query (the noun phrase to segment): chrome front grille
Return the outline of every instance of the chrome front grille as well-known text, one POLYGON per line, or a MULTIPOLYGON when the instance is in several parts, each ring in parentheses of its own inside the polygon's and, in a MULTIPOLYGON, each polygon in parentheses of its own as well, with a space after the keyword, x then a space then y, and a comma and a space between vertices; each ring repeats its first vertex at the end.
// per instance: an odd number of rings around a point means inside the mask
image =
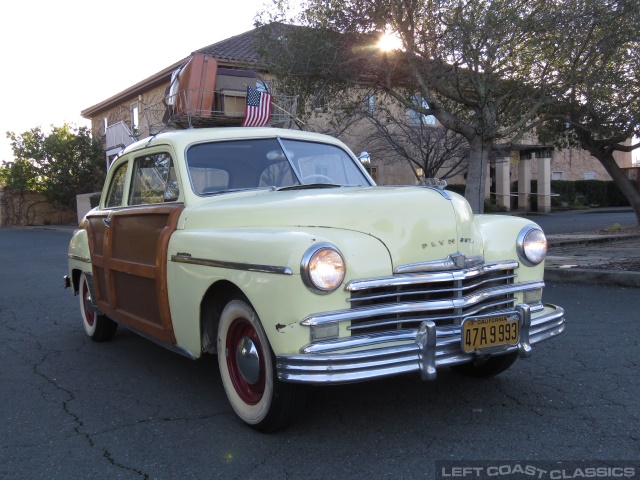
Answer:
POLYGON ((519 265, 515 262, 501 262, 462 270, 421 274, 401 275, 380 279, 371 279, 352 282, 346 288, 351 291, 350 303, 352 311, 367 312, 366 316, 361 318, 353 317, 349 328, 353 334, 380 332, 392 329, 416 329, 422 321, 429 320, 434 321, 438 327, 454 326, 459 325, 464 317, 513 308, 516 300, 515 293, 512 287, 517 276, 513 271, 519 265))
POLYGON ((531 345, 558 335, 564 331, 564 310, 554 305, 541 305, 534 310, 526 303, 516 301, 518 294, 530 290, 538 290, 544 287, 543 279, 517 282, 518 261, 504 261, 483 264, 461 269, 406 273, 374 278, 353 280, 345 288, 350 294, 350 308, 309 315, 301 321, 302 325, 312 327, 338 323, 340 336, 313 339, 296 354, 278 355, 276 364, 279 380, 300 383, 343 383, 390 376, 419 370, 425 379, 434 379, 436 367, 456 365, 472 361, 476 356, 464 352, 461 346, 462 322, 465 317, 478 314, 499 313, 504 310, 520 312, 520 344, 508 347, 504 352, 519 351, 522 356, 530 355, 531 345))
POLYGON ((350 281, 346 288, 351 294, 349 300, 352 308, 307 316, 301 323, 307 326, 320 325, 333 322, 350 322, 348 328, 352 335, 398 330, 416 331, 421 321, 432 320, 439 329, 454 328, 467 316, 513 309, 517 292, 544 287, 544 281, 516 282, 518 262, 504 261, 485 264, 461 270, 406 274, 350 281))

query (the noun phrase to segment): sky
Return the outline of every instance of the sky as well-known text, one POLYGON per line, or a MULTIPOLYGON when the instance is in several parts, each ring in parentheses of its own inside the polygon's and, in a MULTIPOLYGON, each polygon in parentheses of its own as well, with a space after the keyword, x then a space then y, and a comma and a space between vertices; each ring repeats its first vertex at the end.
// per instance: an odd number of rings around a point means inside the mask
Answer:
POLYGON ((142 2, 138 0, 111 0, 104 2, 80 0, 11 0, 3 5, 0 20, 0 59, 2 72, 0 79, 2 98, 0 105, 0 161, 11 161, 14 157, 5 132, 10 131, 19 134, 39 126, 46 132, 51 125, 61 126, 65 123, 87 127, 91 123, 81 117, 80 112, 116 94, 178 61, 198 49, 253 29, 255 14, 263 8, 264 0, 191 0, 187 2, 142 2), (181 12, 180 5, 189 7, 181 12))

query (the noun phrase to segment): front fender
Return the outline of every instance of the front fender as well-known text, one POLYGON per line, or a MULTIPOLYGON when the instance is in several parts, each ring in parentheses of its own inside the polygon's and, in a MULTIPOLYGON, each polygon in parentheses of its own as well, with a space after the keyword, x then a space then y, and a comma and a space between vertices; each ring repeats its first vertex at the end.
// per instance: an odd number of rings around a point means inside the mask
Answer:
POLYGON ((390 275, 392 271, 391 258, 385 246, 378 239, 366 234, 334 228, 246 228, 176 231, 172 236, 169 247, 167 277, 171 314, 177 343, 196 356, 200 355, 201 346, 200 329, 200 306, 209 287, 218 281, 225 280, 237 286, 249 300, 258 314, 275 354, 295 353, 309 341, 309 329, 300 325, 300 321, 312 313, 349 308, 347 293, 342 287, 327 295, 317 295, 305 287, 300 276, 300 266, 304 253, 316 243, 325 242, 335 245, 344 256, 347 268, 344 285, 352 279, 390 275))
POLYGON ((72 289, 74 293, 77 293, 79 288, 78 282, 80 277, 79 272, 90 272, 92 271, 91 262, 91 258, 89 246, 88 234, 86 229, 82 228, 74 231, 68 249, 68 267, 69 277, 72 281, 72 289))
POLYGON ((483 240, 484 252, 484 257, 486 262, 504 260, 508 259, 518 261, 520 264, 517 280, 519 282, 542 279, 544 274, 544 261, 537 266, 531 267, 524 265, 518 255, 516 247, 517 239, 518 235, 523 228, 528 225, 538 225, 527 219, 505 215, 477 215, 474 220, 483 240))

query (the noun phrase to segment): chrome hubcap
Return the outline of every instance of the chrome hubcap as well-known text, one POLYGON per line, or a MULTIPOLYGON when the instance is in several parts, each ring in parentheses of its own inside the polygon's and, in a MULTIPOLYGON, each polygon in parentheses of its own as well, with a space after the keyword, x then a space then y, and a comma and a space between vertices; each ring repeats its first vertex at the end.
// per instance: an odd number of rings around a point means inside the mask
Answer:
POLYGON ((92 303, 91 293, 87 290, 84 300, 85 307, 85 311, 92 317, 94 316, 95 310, 92 303))
POLYGON ((236 352, 236 357, 238 368, 242 376, 247 383, 252 385, 258 382, 260 375, 260 360, 259 353, 254 342, 251 338, 245 336, 240 339, 236 352))

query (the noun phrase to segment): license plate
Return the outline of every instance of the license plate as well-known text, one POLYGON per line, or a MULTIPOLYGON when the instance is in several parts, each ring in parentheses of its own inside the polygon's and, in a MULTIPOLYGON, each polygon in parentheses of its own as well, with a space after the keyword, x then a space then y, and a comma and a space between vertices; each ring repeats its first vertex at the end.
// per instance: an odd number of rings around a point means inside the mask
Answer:
POLYGON ((464 352, 469 353, 495 350, 498 351, 513 345, 517 345, 519 340, 519 332, 520 318, 517 313, 513 312, 508 314, 474 317, 469 317, 464 320, 462 324, 462 345, 464 352))

